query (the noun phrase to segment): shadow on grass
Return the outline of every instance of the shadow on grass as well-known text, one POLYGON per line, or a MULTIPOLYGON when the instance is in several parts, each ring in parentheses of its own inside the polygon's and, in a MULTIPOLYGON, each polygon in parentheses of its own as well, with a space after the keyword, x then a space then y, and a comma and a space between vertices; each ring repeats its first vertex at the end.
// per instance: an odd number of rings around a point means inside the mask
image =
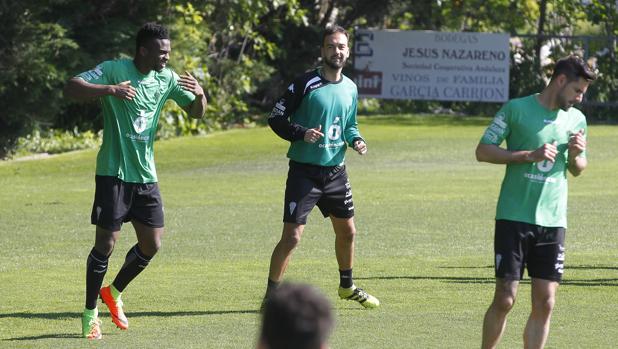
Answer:
POLYGON ((571 266, 567 264, 566 269, 588 270, 617 270, 618 272, 618 266, 605 266, 585 265, 579 265, 571 266))
MULTIPOLYGON (((181 316, 196 316, 215 315, 238 314, 259 314, 259 310, 232 310, 228 311, 182 311, 166 312, 162 311, 158 312, 127 312, 128 317, 158 317, 181 316)), ((41 313, 19 312, 17 313, 0 313, 0 318, 42 319, 60 320, 67 319, 78 319, 82 316, 81 312, 69 312, 41 313)), ((42 334, 44 335, 19 337, 4 339, 2 341, 22 341, 48 339, 75 338, 83 338, 77 334, 42 334)))
POLYGON ((490 265, 486 266, 441 266, 437 268, 444 269, 493 269, 494 267, 493 265, 490 265))
POLYGON ((379 277, 354 277, 355 280, 432 280, 445 282, 450 283, 476 283, 480 284, 491 283, 491 284, 495 283, 495 278, 475 277, 460 277, 438 276, 381 276, 379 277))
MULTIPOLYGON (((588 265, 568 265, 567 263, 566 268, 567 270, 571 269, 576 270, 618 270, 618 266, 610 266, 588 265)), ((495 267, 492 265, 485 266, 441 266, 437 268, 444 269, 492 269, 495 267)))
POLYGON ((65 334, 46 334, 35 336, 16 337, 14 338, 5 339, 2 341, 24 341, 31 340, 52 339, 57 339, 78 338, 82 338, 82 336, 78 334, 69 334, 63 333, 65 334))
MULTIPOLYGON (((358 280, 433 280, 447 283, 468 284, 495 284, 495 277, 463 277, 441 276, 381 276, 379 277, 354 277, 358 280)), ((570 286, 584 286, 588 287, 611 286, 618 287, 618 278, 598 278, 594 279, 566 279, 562 280, 561 285, 570 286)), ((530 279, 525 277, 521 282, 521 284, 530 284, 530 279)))
MULTIPOLYGON (((145 312, 127 312, 126 314, 131 317, 157 317, 180 316, 192 316, 215 315, 238 314, 257 314, 260 312, 257 310, 242 310, 212 311, 179 311, 167 312, 163 311, 145 312)), ((18 318, 29 319, 33 318, 40 319, 49 319, 56 320, 80 318, 82 314, 81 312, 66 312, 44 313, 19 312, 15 313, 0 313, 0 318, 18 318)), ((107 312, 102 312, 103 314, 107 312)))

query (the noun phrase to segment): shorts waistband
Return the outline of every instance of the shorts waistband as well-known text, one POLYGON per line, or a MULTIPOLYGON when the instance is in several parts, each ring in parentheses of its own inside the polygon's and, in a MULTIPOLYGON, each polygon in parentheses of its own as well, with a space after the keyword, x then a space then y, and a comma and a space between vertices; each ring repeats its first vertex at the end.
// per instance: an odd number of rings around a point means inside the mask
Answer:
POLYGON ((298 162, 290 159, 289 164, 291 166, 295 166, 312 168, 330 170, 337 168, 339 168, 344 167, 344 163, 338 164, 340 165, 329 166, 325 166, 313 164, 298 162))

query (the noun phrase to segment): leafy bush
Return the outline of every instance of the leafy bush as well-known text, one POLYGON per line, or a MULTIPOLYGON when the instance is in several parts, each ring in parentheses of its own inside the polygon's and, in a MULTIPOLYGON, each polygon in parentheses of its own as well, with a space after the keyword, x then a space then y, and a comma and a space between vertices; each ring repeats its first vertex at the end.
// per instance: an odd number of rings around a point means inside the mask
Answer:
POLYGON ((53 154, 76 150, 96 148, 101 145, 102 137, 102 131, 95 133, 91 131, 79 132, 76 127, 73 131, 51 129, 44 131, 36 130, 27 136, 18 138, 15 149, 11 156, 16 157, 22 156, 34 153, 44 153, 53 154))

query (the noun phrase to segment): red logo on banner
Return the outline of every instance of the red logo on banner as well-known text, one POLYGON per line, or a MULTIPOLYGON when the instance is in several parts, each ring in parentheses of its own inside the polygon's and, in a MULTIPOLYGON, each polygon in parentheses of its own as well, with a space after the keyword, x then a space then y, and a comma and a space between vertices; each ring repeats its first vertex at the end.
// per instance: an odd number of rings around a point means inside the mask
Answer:
POLYGON ((382 72, 358 71, 355 78, 355 82, 358 88, 359 94, 364 95, 382 95, 382 72))

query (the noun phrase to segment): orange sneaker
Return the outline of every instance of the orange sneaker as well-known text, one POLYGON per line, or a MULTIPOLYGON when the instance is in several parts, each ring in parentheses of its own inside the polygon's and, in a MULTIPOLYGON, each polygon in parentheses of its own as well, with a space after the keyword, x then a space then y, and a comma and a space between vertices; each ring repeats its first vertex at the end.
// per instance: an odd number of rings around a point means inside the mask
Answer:
POLYGON ((102 300, 107 306, 112 317, 112 320, 115 325, 122 330, 126 330, 128 327, 128 320, 125 315, 122 308, 123 304, 119 296, 117 300, 113 298, 111 291, 110 286, 107 286, 100 289, 100 296, 102 300))

